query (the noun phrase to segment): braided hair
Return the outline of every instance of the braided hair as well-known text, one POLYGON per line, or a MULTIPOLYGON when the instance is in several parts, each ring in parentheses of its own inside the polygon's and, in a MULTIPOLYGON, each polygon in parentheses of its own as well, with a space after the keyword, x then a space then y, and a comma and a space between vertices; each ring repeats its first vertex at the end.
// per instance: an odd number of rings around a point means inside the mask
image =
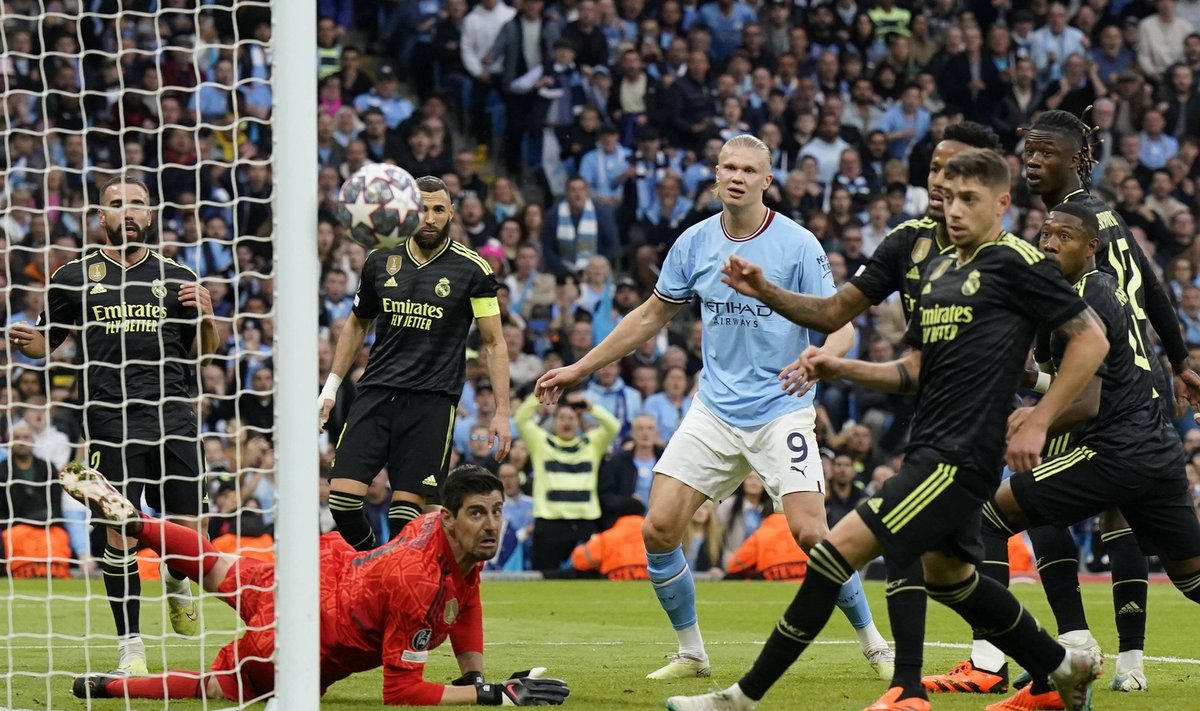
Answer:
POLYGON ((1080 118, 1071 113, 1059 109, 1042 112, 1027 130, 1048 132, 1071 138, 1077 142, 1079 146, 1077 153, 1077 174, 1084 189, 1090 191, 1093 168, 1098 162, 1094 156, 1092 148, 1092 134, 1098 129, 1089 125, 1080 118))

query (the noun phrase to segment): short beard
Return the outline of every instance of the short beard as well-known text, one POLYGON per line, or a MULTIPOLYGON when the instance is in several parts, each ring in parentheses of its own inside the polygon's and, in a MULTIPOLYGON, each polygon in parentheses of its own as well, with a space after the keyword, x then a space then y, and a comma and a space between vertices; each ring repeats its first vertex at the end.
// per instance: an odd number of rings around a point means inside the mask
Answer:
POLYGON ((127 241, 124 234, 126 229, 126 223, 121 223, 115 230, 111 226, 106 229, 106 237, 109 245, 115 248, 123 248, 127 251, 138 249, 144 245, 145 229, 135 224, 136 234, 132 240, 127 241))
POLYGON ((418 230, 412 237, 416 242, 417 246, 424 251, 428 252, 436 249, 442 245, 447 239, 451 223, 447 222, 446 226, 436 233, 431 237, 422 229, 418 230))

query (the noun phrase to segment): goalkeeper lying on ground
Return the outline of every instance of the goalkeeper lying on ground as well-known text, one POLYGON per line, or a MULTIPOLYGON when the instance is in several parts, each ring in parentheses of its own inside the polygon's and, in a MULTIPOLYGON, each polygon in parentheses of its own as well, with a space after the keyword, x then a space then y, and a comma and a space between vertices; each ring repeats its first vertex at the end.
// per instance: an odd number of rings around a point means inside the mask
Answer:
MULTIPOLYGON (((356 672, 384 666, 384 702, 393 705, 560 705, 569 693, 566 683, 521 671, 501 684, 486 683, 483 678, 482 614, 479 599, 479 564, 495 555, 502 522, 502 485, 496 477, 478 466, 462 466, 450 473, 441 495, 445 508, 412 521, 398 538, 372 551, 356 553, 336 532, 322 536, 320 556, 321 690, 356 672), (428 652, 450 637, 463 676, 449 687, 424 681, 422 675, 428 652)), ((168 522, 145 517, 98 472, 73 463, 61 472, 63 490, 89 507, 100 524, 125 526, 127 533, 173 561, 172 565, 237 610, 248 629, 244 635, 220 650, 209 673, 177 670, 144 678, 90 673, 75 678, 73 692, 81 698, 196 698, 250 700, 274 693, 274 565, 220 553, 194 531, 168 522)))

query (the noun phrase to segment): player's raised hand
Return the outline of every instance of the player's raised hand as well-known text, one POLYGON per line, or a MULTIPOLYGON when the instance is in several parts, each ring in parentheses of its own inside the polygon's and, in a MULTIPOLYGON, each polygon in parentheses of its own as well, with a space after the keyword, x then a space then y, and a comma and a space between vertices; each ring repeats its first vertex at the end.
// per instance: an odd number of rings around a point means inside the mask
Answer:
POLYGON ((179 289, 179 298, 182 306, 197 309, 201 315, 212 315, 213 311, 211 295, 208 289, 198 283, 183 283, 179 289))
POLYGON ((1045 445, 1046 435, 1046 427, 1038 422, 1033 416, 1034 408, 1030 407, 1017 408, 1010 416, 1008 421, 1007 448, 1005 455, 1006 464, 1014 472, 1031 471, 1041 463, 1041 453, 1045 445))
POLYGON ((512 436, 509 415, 499 412, 493 417, 489 427, 489 446, 498 448, 495 456, 496 462, 501 462, 506 458, 511 446, 512 436))
POLYGON ((552 369, 541 376, 535 385, 534 394, 542 405, 553 405, 557 403, 565 390, 582 380, 585 374, 578 372, 574 366, 564 366, 559 368, 552 369))
POLYGON ((479 705, 520 706, 561 705, 570 693, 567 683, 561 680, 528 676, 519 678, 512 678, 500 684, 485 683, 476 686, 479 705))
POLYGON ((801 356, 787 366, 780 373, 779 378, 782 382, 781 387, 787 395, 802 397, 815 387, 817 380, 809 377, 805 362, 801 356))
POLYGON ((767 288, 768 283, 763 272, 762 268, 736 255, 730 255, 722 268, 723 277, 722 282, 730 286, 740 293, 752 298, 761 299, 763 291, 767 288))

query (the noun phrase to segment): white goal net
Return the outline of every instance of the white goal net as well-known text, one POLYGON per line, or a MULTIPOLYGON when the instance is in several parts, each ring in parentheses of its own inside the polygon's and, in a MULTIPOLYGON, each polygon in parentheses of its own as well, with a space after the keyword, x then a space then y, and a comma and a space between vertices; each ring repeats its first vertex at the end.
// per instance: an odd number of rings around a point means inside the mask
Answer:
MULTIPOLYGON (((134 503, 153 516, 206 498, 209 512, 198 525, 220 550, 273 560, 276 517, 276 274, 271 3, 264 0, 4 0, 0 5, 0 80, 3 84, 0 204, 0 302, 7 333, 48 313, 49 357, 31 357, 9 336, 4 345, 0 461, 4 580, 0 627, 5 665, 0 707, 13 709, 78 708, 71 682, 79 674, 111 671, 137 655, 136 629, 150 675, 176 670, 208 671, 220 648, 246 630, 236 611, 190 582, 200 622, 193 637, 174 632, 158 556, 143 546, 123 557, 101 529, 92 530, 86 510, 61 492, 56 475, 71 460, 142 482, 146 495, 134 503), (143 231, 152 253, 101 249, 107 240, 137 237, 136 210, 110 211, 101 222, 102 187, 115 176, 147 185, 151 225, 143 231), (189 282, 211 293, 212 314, 183 302, 181 289, 189 282), (140 605, 109 605, 113 576, 121 578, 140 605), (215 331, 214 350, 205 343, 207 318, 215 331)), ((180 708, 228 708, 236 702, 199 699, 171 704, 180 708)), ((167 703, 126 698, 126 708, 155 708, 167 703)))

